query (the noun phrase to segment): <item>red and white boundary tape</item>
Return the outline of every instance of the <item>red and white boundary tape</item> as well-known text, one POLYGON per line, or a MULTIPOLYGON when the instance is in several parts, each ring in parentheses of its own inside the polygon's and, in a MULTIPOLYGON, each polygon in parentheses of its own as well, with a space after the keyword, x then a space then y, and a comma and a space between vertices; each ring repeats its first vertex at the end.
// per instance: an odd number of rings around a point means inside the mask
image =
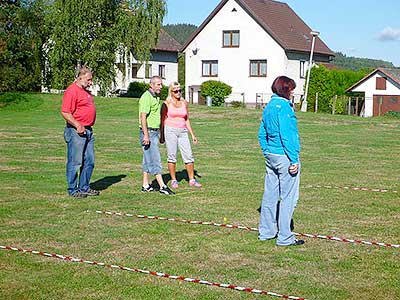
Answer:
POLYGON ((361 191, 379 192, 382 193, 398 193, 398 191, 396 190, 392 190, 373 188, 357 187, 341 186, 321 185, 306 185, 305 188, 317 188, 336 189, 346 190, 361 191))
MULTIPOLYGON (((100 211, 96 211, 96 213, 101 214, 121 216, 141 218, 151 220, 158 220, 171 221, 185 223, 189 224, 206 225, 229 228, 234 229, 238 229, 250 231, 254 231, 258 232, 258 228, 254 228, 240 225, 224 224, 219 223, 189 220, 183 219, 162 217, 158 216, 150 216, 135 214, 122 213, 118 212, 100 211)), ((293 233, 297 236, 312 238, 324 239, 328 240, 337 241, 348 243, 371 245, 377 246, 386 247, 400 248, 400 244, 393 244, 378 242, 372 242, 361 240, 342 238, 331 236, 310 234, 304 233, 293 233)))
POLYGON ((226 288, 239 291, 252 293, 256 294, 273 296, 282 298, 286 299, 301 300, 307 300, 304 298, 295 296, 291 296, 268 291, 262 290, 246 287, 242 287, 230 284, 218 283, 197 279, 190 278, 158 272, 126 267, 121 266, 112 264, 108 264, 100 262, 85 260, 80 258, 76 258, 71 256, 66 256, 58 254, 53 254, 40 251, 31 250, 27 250, 20 248, 9 246, 4 246, 0 245, 0 249, 14 251, 39 255, 63 260, 73 262, 99 266, 122 270, 139 273, 161 277, 176 280, 195 283, 224 288, 226 288))

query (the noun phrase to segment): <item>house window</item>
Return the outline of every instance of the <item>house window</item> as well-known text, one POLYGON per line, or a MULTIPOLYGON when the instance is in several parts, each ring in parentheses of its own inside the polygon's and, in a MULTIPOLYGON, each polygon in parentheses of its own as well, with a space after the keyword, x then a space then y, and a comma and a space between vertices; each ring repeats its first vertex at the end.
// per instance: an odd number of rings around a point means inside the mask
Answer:
POLYGON ((145 78, 151 78, 152 76, 152 65, 150 64, 146 64, 145 73, 145 78))
POLYGON ((159 65, 159 76, 164 79, 166 78, 165 73, 165 65, 159 65))
POLYGON ((300 78, 305 78, 306 71, 305 70, 305 61, 300 61, 300 78))
POLYGON ((239 39, 240 33, 237 29, 236 31, 223 31, 223 47, 231 48, 234 47, 239 47, 239 39))
POLYGON ((132 78, 139 78, 138 75, 139 70, 141 66, 141 64, 135 63, 133 64, 132 65, 132 70, 131 68, 132 74, 132 78))
POLYGON ((386 90, 386 78, 382 77, 377 77, 376 80, 376 90, 386 90))
POLYGON ((202 61, 202 76, 205 77, 217 77, 218 75, 218 61, 216 60, 210 60, 206 61, 202 61))
POLYGON ((266 77, 267 75, 267 60, 250 60, 250 77, 266 77))

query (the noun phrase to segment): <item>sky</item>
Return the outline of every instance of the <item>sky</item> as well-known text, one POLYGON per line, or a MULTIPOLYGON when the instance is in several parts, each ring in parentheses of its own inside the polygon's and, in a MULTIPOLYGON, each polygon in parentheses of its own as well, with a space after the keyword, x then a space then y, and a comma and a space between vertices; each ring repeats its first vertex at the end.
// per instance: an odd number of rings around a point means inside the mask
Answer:
MULTIPOLYGON (((304 21, 312 29, 320 32, 320 37, 332 51, 341 52, 347 56, 362 57, 374 59, 380 59, 392 62, 395 66, 400 67, 400 0, 281 0, 289 5, 304 21)), ((168 12, 163 24, 171 24, 184 23, 200 25, 221 0, 166 0, 168 12)))

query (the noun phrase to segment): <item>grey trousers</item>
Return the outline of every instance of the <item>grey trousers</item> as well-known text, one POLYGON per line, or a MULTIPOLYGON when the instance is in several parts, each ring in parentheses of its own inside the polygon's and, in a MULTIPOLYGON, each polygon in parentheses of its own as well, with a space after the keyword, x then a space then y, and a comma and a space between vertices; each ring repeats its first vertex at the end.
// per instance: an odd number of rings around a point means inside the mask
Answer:
POLYGON ((194 158, 193 156, 190 142, 187 128, 177 128, 165 126, 165 142, 167 150, 167 161, 170 163, 177 163, 177 150, 179 146, 179 148, 183 161, 186 164, 190 163, 194 163, 194 158))

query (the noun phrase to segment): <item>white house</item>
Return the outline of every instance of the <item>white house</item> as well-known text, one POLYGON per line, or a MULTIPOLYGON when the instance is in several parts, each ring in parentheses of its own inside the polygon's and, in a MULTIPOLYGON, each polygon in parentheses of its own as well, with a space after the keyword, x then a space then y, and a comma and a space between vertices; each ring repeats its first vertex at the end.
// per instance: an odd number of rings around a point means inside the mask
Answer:
POLYGON ((162 28, 159 33, 157 45, 151 51, 151 59, 147 62, 143 64, 136 60, 132 54, 130 56, 130 64, 128 64, 128 60, 118 57, 116 63, 116 76, 115 83, 112 89, 114 91, 126 91, 128 88, 130 83, 136 81, 149 83, 151 77, 158 74, 163 80, 165 85, 178 80, 178 55, 181 45, 165 31, 162 28))
POLYGON ((358 82, 346 90, 349 92, 353 92, 364 93, 364 97, 365 101, 361 113, 362 116, 367 117, 384 115, 386 112, 393 111, 400 112, 400 69, 396 69, 378 68, 363 78, 358 82))
MULTIPOLYGON (((185 53, 186 98, 193 103, 204 103, 204 99, 199 98, 199 88, 202 82, 212 79, 224 82, 232 86, 233 90, 227 101, 241 101, 251 105, 267 102, 271 94, 271 86, 274 79, 280 75, 285 75, 294 79, 297 84, 294 101, 299 102, 304 90, 305 79, 311 48, 312 37, 310 33, 312 31, 286 3, 268 0, 222 0, 188 40, 181 50, 185 53)), ((334 57, 334 53, 317 36, 314 51, 314 61, 328 63, 334 57)))

